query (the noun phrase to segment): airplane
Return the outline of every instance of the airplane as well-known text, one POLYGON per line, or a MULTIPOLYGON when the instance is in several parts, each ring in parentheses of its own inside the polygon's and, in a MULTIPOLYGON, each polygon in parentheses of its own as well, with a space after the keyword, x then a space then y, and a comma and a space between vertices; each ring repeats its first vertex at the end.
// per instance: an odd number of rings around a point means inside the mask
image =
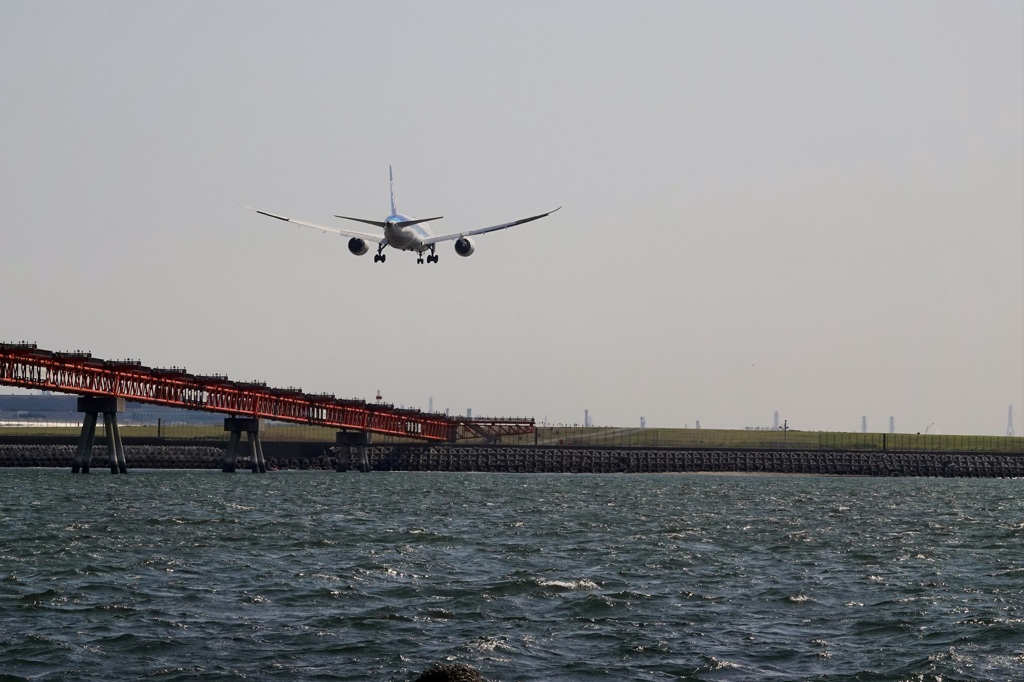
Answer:
POLYGON ((353 255, 362 256, 370 250, 367 242, 377 243, 377 252, 374 257, 374 262, 384 263, 387 257, 383 250, 389 246, 402 251, 415 251, 418 255, 417 264, 424 264, 424 253, 428 252, 426 263, 437 263, 436 244, 453 239, 456 253, 466 258, 475 252, 475 244, 471 237, 477 235, 508 228, 543 218, 559 210, 561 206, 548 212, 509 222, 486 227, 440 235, 433 235, 428 221, 441 220, 443 216, 424 219, 417 219, 398 213, 395 202, 393 172, 389 164, 389 177, 391 212, 383 221, 379 221, 336 215, 335 217, 376 226, 383 229, 383 235, 379 235, 317 224, 274 214, 243 205, 259 214, 287 222, 349 237, 348 248, 353 255))

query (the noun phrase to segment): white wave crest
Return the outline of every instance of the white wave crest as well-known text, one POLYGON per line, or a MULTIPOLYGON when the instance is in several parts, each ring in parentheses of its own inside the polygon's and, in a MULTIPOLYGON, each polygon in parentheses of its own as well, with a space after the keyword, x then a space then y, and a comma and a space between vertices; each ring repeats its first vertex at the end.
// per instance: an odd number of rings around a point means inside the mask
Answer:
POLYGON ((559 580, 539 580, 537 584, 547 587, 558 587, 573 590, 583 590, 598 589, 598 586, 595 582, 588 579, 582 579, 580 580, 565 581, 559 580))

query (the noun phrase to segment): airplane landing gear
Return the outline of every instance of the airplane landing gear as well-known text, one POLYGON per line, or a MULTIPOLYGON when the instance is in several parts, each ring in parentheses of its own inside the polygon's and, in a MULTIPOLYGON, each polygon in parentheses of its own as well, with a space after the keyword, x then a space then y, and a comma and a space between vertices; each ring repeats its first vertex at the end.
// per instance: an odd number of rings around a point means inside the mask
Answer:
POLYGON ((382 253, 384 247, 382 245, 378 247, 378 251, 374 258, 375 263, 379 262, 382 263, 386 261, 386 255, 382 253))

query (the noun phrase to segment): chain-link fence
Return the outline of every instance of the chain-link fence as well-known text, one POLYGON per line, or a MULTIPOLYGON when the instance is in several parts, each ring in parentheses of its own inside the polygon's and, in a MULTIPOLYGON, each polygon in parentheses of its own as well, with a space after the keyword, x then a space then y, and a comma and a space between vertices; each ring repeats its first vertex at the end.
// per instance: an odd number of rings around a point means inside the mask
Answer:
POLYGON ((653 428, 611 428, 568 426, 539 427, 534 435, 517 439, 505 439, 501 442, 573 447, 586 446, 676 448, 806 450, 901 452, 971 452, 1024 453, 1024 437, 918 434, 853 433, 782 430, 661 429, 653 428))
MULTIPOLYGON (((536 433, 502 437, 499 442, 506 445, 529 445, 575 447, 619 447, 742 450, 754 449, 821 451, 906 452, 1024 453, 1024 437, 958 435, 857 433, 775 430, 676 429, 563 426, 537 426, 536 433)), ((122 438, 149 438, 173 440, 226 441, 229 435, 224 430, 222 416, 187 422, 170 421, 162 418, 147 419, 143 414, 134 418, 118 415, 118 424, 122 438)), ((264 441, 335 442, 337 430, 329 428, 265 421, 261 437, 264 441)), ((59 436, 76 439, 81 431, 82 415, 73 411, 64 419, 52 422, 20 423, 16 426, 0 427, 0 435, 59 436)), ((372 442, 379 445, 420 442, 413 439, 373 433, 372 442)), ((96 439, 101 442, 105 436, 101 419, 97 427, 96 439)), ((463 441, 467 443, 483 442, 478 438, 463 441)))

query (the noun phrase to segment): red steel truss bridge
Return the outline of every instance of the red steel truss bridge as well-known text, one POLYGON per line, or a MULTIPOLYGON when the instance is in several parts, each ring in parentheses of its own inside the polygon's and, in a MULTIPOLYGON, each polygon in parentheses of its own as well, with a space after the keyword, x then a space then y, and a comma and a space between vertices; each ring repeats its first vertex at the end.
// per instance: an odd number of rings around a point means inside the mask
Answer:
POLYGON ((261 419, 334 428, 341 430, 392 435, 424 441, 455 441, 462 438, 481 438, 494 441, 502 436, 534 433, 534 419, 475 418, 451 416, 350 399, 339 399, 330 394, 307 394, 296 388, 271 388, 260 382, 233 381, 222 375, 194 375, 181 368, 150 368, 135 360, 101 360, 86 352, 56 352, 39 349, 34 343, 0 343, 0 385, 55 391, 89 397, 118 398, 144 403, 226 414, 231 416, 261 419))

